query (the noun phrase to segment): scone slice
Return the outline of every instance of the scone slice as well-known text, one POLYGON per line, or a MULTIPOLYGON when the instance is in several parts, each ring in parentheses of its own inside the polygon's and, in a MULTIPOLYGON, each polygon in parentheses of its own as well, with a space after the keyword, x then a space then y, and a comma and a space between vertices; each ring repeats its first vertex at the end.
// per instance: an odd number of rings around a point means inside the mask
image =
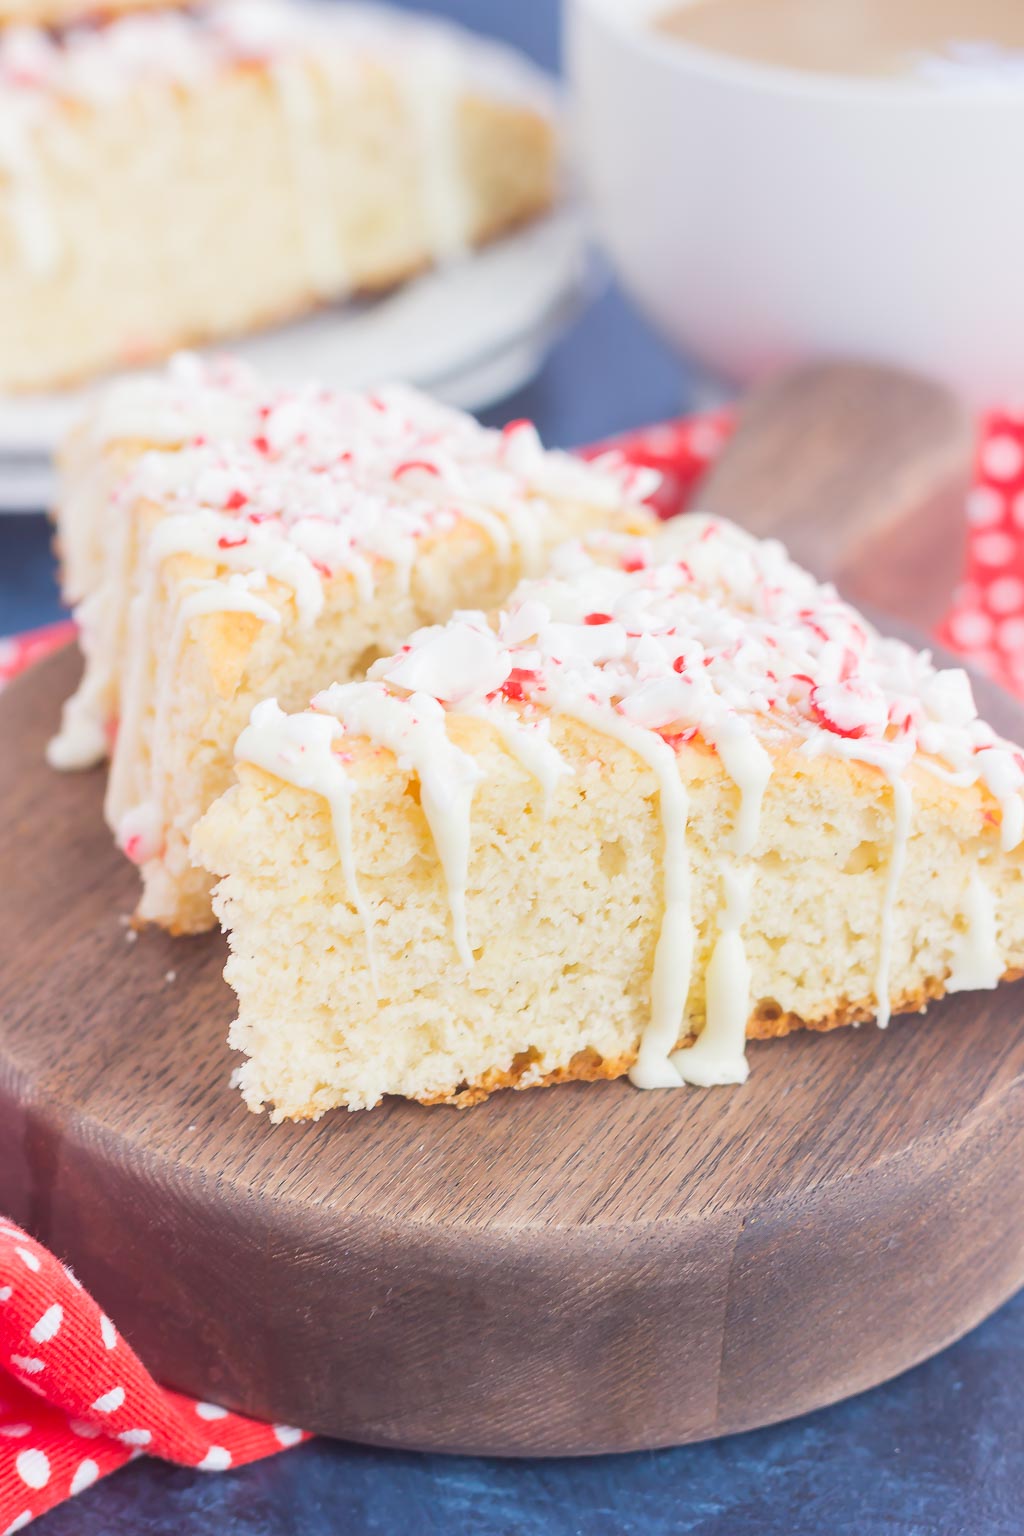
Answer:
POLYGON ((83 0, 0 0, 0 27, 60 29, 78 24, 95 26, 104 21, 138 12, 159 9, 184 9, 176 2, 168 6, 167 0, 104 0, 98 4, 83 0))
POLYGON ((0 151, 0 313, 4 317, 0 391, 58 388, 101 371, 145 362, 187 345, 235 337, 352 295, 386 289, 438 261, 448 260, 549 208, 556 191, 558 152, 550 112, 527 73, 481 67, 477 49, 438 28, 353 7, 230 0, 189 10, 151 10, 53 33, 43 25, 0 29, 0 99, 5 125, 0 151))
POLYGON ((757 542, 721 521, 689 516, 653 541, 603 536, 561 553, 551 577, 522 584, 493 624, 469 614, 420 633, 361 684, 328 687, 299 715, 264 701, 238 743, 238 782, 203 818, 192 841, 195 859, 220 878, 214 903, 231 942, 227 974, 240 1003, 230 1042, 247 1056, 239 1076, 247 1102, 280 1118, 317 1116, 333 1106, 372 1107, 384 1094, 469 1105, 496 1089, 630 1074, 640 1087, 742 1082, 747 1073, 744 1040, 911 1011, 950 990, 992 986, 1024 965, 1021 754, 977 719, 967 677, 876 633, 851 609, 791 563, 777 544, 757 542))
POLYGON ((272 390, 229 363, 208 366, 185 358, 160 379, 117 386, 69 447, 58 529, 70 594, 77 599, 87 669, 49 754, 55 766, 83 766, 112 750, 106 814, 122 848, 140 867, 144 886, 138 916, 181 932, 210 926, 209 878, 188 861, 188 839, 197 817, 232 781, 232 748, 255 703, 271 694, 289 709, 303 706, 324 677, 352 679, 421 625, 445 619, 457 608, 498 605, 523 575, 542 571, 554 546, 597 526, 648 529, 653 521, 637 498, 650 488, 645 477, 612 460, 596 467, 544 449, 527 422, 495 432, 408 389, 396 387, 363 394, 272 390))

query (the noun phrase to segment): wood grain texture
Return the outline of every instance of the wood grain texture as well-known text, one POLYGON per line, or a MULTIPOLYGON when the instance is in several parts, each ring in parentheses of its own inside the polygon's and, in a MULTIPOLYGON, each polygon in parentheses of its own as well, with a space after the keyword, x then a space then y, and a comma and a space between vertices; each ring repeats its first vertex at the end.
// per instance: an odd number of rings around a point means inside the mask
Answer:
POLYGON ((971 471, 974 423, 946 389, 898 370, 859 364, 821 363, 787 373, 752 392, 739 408, 736 436, 701 486, 700 505, 741 522, 757 534, 780 536, 795 557, 822 578, 832 580, 852 602, 870 606, 928 630, 944 615, 953 586, 963 570, 966 537, 965 502, 971 471))
MULTIPOLYGON (((233 1060, 224 1043, 233 1000, 220 975, 225 950, 219 936, 174 941, 152 930, 129 944, 121 917, 134 906, 135 872, 115 852, 100 816, 102 775, 52 776, 41 756, 78 663, 64 652, 0 697, 0 925, 5 951, 0 1018, 0 1206, 68 1259, 158 1376, 181 1388, 255 1414, 366 1442, 506 1455, 594 1452, 678 1443, 771 1422, 866 1388, 942 1347, 988 1313, 1024 1281, 1024 1032, 1019 1023, 1024 984, 948 1000, 920 1018, 751 1045, 752 1078, 742 1090, 638 1093, 623 1082, 500 1095, 466 1113, 393 1101, 368 1114, 334 1113, 315 1125, 280 1125, 247 1113, 228 1080, 233 1060)), ((1010 734, 1024 735, 1023 712, 1003 695, 986 695, 985 709, 1010 734)))

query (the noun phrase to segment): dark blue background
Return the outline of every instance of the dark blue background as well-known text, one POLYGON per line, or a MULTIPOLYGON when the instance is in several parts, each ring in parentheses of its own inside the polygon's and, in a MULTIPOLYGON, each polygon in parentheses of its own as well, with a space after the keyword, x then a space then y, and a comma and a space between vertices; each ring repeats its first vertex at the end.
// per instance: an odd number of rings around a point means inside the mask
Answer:
MULTIPOLYGON (((203 1531, 228 1536, 516 1536, 895 1536, 1024 1536, 1024 1295, 963 1342, 884 1388, 790 1424, 680 1450, 580 1461, 505 1462, 379 1452, 322 1441, 236 1473, 210 1477, 141 1461, 39 1522, 40 1536, 102 1536, 119 1531, 151 1536, 203 1531)), ((597 302, 555 351, 538 380, 494 416, 533 416, 549 443, 574 444, 680 411, 691 395, 685 368, 660 346, 613 288, 597 302)), ((0 519, 0 633, 48 620, 59 612, 46 526, 41 518, 0 519)), ((557 0, 407 0, 410 8, 441 10, 480 30, 512 40, 550 68, 557 58, 557 0)))

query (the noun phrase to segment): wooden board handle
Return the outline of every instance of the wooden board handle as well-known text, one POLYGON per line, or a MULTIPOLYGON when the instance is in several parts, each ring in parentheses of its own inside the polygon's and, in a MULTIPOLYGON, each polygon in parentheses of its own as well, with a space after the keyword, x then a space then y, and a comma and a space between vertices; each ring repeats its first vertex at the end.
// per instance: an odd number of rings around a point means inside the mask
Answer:
POLYGON ((760 535, 777 535, 796 558, 821 578, 834 581, 847 598, 930 630, 942 618, 963 568, 966 539, 965 499, 970 480, 973 428, 968 414, 948 391, 926 380, 892 369, 853 363, 822 363, 791 372, 752 393, 740 406, 737 430, 701 488, 700 507, 731 518, 760 535))

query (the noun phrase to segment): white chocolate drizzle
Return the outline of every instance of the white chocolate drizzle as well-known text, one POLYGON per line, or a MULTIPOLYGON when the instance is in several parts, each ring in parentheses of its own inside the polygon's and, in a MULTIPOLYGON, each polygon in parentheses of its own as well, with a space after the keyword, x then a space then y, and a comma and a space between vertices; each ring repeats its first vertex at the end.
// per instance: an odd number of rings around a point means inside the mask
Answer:
POLYGON ((432 250, 439 261, 451 261, 466 252, 470 233, 470 202, 467 184, 460 165, 457 112, 463 81, 462 60, 457 50, 451 47, 447 38, 437 37, 422 46, 416 69, 408 72, 404 97, 415 141, 420 148, 420 192, 432 250))
MULTIPOLYGON (((510 713, 530 732, 550 719, 575 720, 620 742, 649 766, 657 782, 663 845, 663 892, 651 982, 650 1010, 631 1077, 641 1087, 741 1082, 748 1072, 743 1046, 751 1009, 750 968, 742 933, 750 917, 761 809, 776 752, 843 757, 888 781, 892 798, 892 836, 880 902, 875 990, 879 1025, 889 1020, 896 906, 912 828, 912 767, 919 766, 963 785, 980 784, 998 806, 1003 847, 1017 847, 1024 829, 1020 751, 979 720, 965 673, 935 670, 928 654, 878 636, 854 610, 796 566, 775 541, 757 541, 723 521, 695 515, 680 518, 656 540, 598 534, 560 550, 550 576, 521 584, 492 628, 483 614, 464 613, 414 635, 397 656, 375 663, 371 683, 317 696, 316 708, 330 707, 350 728, 407 760, 432 786, 449 780, 443 818, 434 812, 431 826, 450 894, 458 950, 465 960, 466 861, 471 843, 472 759, 459 752, 457 773, 447 766, 452 747, 442 726, 445 710, 490 721, 508 745, 510 713), (692 742, 714 750, 739 793, 730 846, 718 868, 722 897, 706 981, 706 1022, 693 1047, 677 1048, 692 1028, 687 1015, 695 941, 687 844, 688 794, 677 758, 692 742), (410 709, 424 725, 413 752, 405 744, 410 709)), ((969 893, 970 940, 953 975, 990 977, 994 972, 983 886, 969 893), (967 952, 987 955, 985 964, 968 963, 967 952)))
POLYGON ((996 904, 994 894, 978 869, 971 874, 965 898, 964 914, 966 927, 954 958, 953 967, 946 985, 947 992, 994 989, 1001 980, 1005 967, 998 940, 996 904))
POLYGON ((368 737, 393 752, 401 767, 408 764, 420 779, 422 808, 430 829, 447 886, 456 950, 467 970, 474 964, 467 928, 466 903, 471 827, 471 807, 474 790, 482 775, 474 759, 448 741, 445 712, 436 699, 417 692, 401 700, 379 683, 335 684, 314 698, 314 708, 329 711, 349 732, 368 737))
POLYGON ((570 705, 563 696, 555 706, 563 713, 618 740, 645 761, 657 777, 663 834, 663 907, 652 972, 650 1015, 630 1077, 635 1086, 646 1088, 679 1086, 680 1078, 670 1059, 682 1026, 692 974, 694 932, 691 914, 690 866, 686 843, 689 796, 680 778, 674 752, 659 736, 627 721, 615 713, 577 700, 570 705))
POLYGON ((327 803, 345 890, 362 923, 367 947, 368 966, 375 994, 377 986, 372 913, 361 892, 355 866, 351 813, 351 782, 334 748, 343 728, 338 720, 312 710, 296 715, 286 715, 272 698, 255 706, 249 726, 241 734, 235 748, 236 760, 249 762, 300 788, 314 792, 327 803))
POLYGON ((322 299, 341 298, 339 275, 343 266, 334 222, 331 194, 331 167, 325 151, 325 141, 317 120, 317 97, 307 58, 285 57, 274 62, 270 74, 282 110, 295 183, 295 192, 309 281, 314 293, 322 299))
POLYGON ((422 806, 446 882, 456 950, 467 970, 474 965, 465 916, 473 791, 482 774, 473 759, 448 741, 445 714, 437 700, 419 694, 400 699, 380 683, 335 684, 315 697, 312 711, 286 716, 272 700, 257 706, 236 747, 236 760, 252 762, 289 783, 322 796, 330 806, 337 850, 350 897, 362 916, 370 939, 370 918, 358 890, 352 840, 349 778, 336 746, 345 732, 368 737, 393 753, 401 766, 409 766, 420 778, 422 806))
POLYGON ((542 793, 542 813, 545 819, 550 816, 558 787, 565 779, 573 776, 574 771, 550 741, 550 722, 544 718, 526 725, 516 712, 492 699, 485 705, 465 706, 462 713, 484 722, 496 731, 508 751, 515 757, 526 772, 537 781, 542 793))
POLYGON ((174 94, 199 90, 232 69, 262 69, 278 94, 290 156, 297 212, 311 289, 322 298, 339 298, 348 284, 338 234, 332 170, 318 105, 325 91, 350 92, 368 67, 386 73, 404 105, 422 209, 424 242, 431 260, 448 261, 464 251, 469 233, 470 193, 459 152, 457 112, 462 91, 474 83, 489 94, 509 97, 545 114, 550 110, 532 81, 460 39, 458 29, 391 17, 385 10, 264 0, 224 0, 190 9, 156 9, 52 30, 28 24, 0 29, 0 168, 8 182, 16 248, 27 271, 43 280, 56 270, 63 254, 62 235, 50 204, 39 147, 47 130, 70 141, 76 124, 67 107, 97 109, 135 93, 143 104, 160 103, 152 121, 157 133, 174 135, 174 94))
POLYGON ((670 1058, 682 1082, 705 1087, 745 1083, 750 1070, 745 1053, 746 1030, 751 1010, 751 974, 741 931, 750 914, 754 867, 726 861, 720 870, 724 899, 718 933, 707 968, 705 983, 706 1019, 703 1028, 691 1047, 676 1050, 670 1058))
POLYGON ((692 1047, 674 1052, 670 1059, 682 1082, 705 1087, 745 1083, 749 1072, 745 1051, 746 1026, 751 1013, 751 974, 742 931, 750 915, 754 870, 753 853, 759 834, 763 801, 772 770, 772 760, 744 720, 731 715, 709 731, 709 739, 718 752, 725 769, 740 793, 731 846, 738 858, 724 861, 720 871, 724 900, 718 934, 707 969, 705 984, 705 1023, 692 1047))
POLYGON ((891 779, 893 802, 893 835, 885 881, 880 929, 879 952, 875 984, 876 1008, 876 1021, 879 1028, 886 1028, 891 1019, 891 973, 894 938, 894 913, 899 886, 905 866, 912 813, 912 792, 906 780, 898 775, 891 779))
POLYGON ((90 768, 101 762, 107 753, 109 744, 103 722, 107 713, 104 692, 105 677, 96 669, 63 704, 59 730, 46 746, 46 762, 59 771, 78 771, 90 768))
MULTIPOLYGON (((145 661, 162 563, 173 556, 192 556, 209 566, 203 576, 228 587, 237 575, 261 572, 291 595, 299 625, 316 623, 329 581, 350 579, 360 600, 372 598, 383 566, 408 590, 418 549, 467 522, 481 529, 499 563, 517 553, 520 570, 533 571, 540 563, 552 497, 611 509, 636 507, 653 482, 610 459, 597 468, 543 448, 533 428, 518 422, 504 433, 483 428, 470 417, 403 386, 386 386, 368 394, 316 388, 272 389, 229 359, 207 363, 183 354, 161 374, 115 384, 102 394, 85 430, 95 451, 125 443, 150 444, 111 492, 98 475, 90 511, 74 481, 60 522, 69 557, 68 584, 82 628, 87 670, 49 753, 55 767, 85 766, 102 758, 111 726, 119 716, 128 759, 137 749, 148 683, 145 661), (125 599, 133 554, 144 539, 143 601, 129 605, 125 599), (153 513, 161 514, 148 535, 136 530, 153 513), (130 656, 123 687, 118 688, 120 657, 130 656)), ((154 786, 128 785, 116 761, 108 803, 114 824, 154 786)), ((238 598, 227 594, 223 607, 237 607, 238 598)))

